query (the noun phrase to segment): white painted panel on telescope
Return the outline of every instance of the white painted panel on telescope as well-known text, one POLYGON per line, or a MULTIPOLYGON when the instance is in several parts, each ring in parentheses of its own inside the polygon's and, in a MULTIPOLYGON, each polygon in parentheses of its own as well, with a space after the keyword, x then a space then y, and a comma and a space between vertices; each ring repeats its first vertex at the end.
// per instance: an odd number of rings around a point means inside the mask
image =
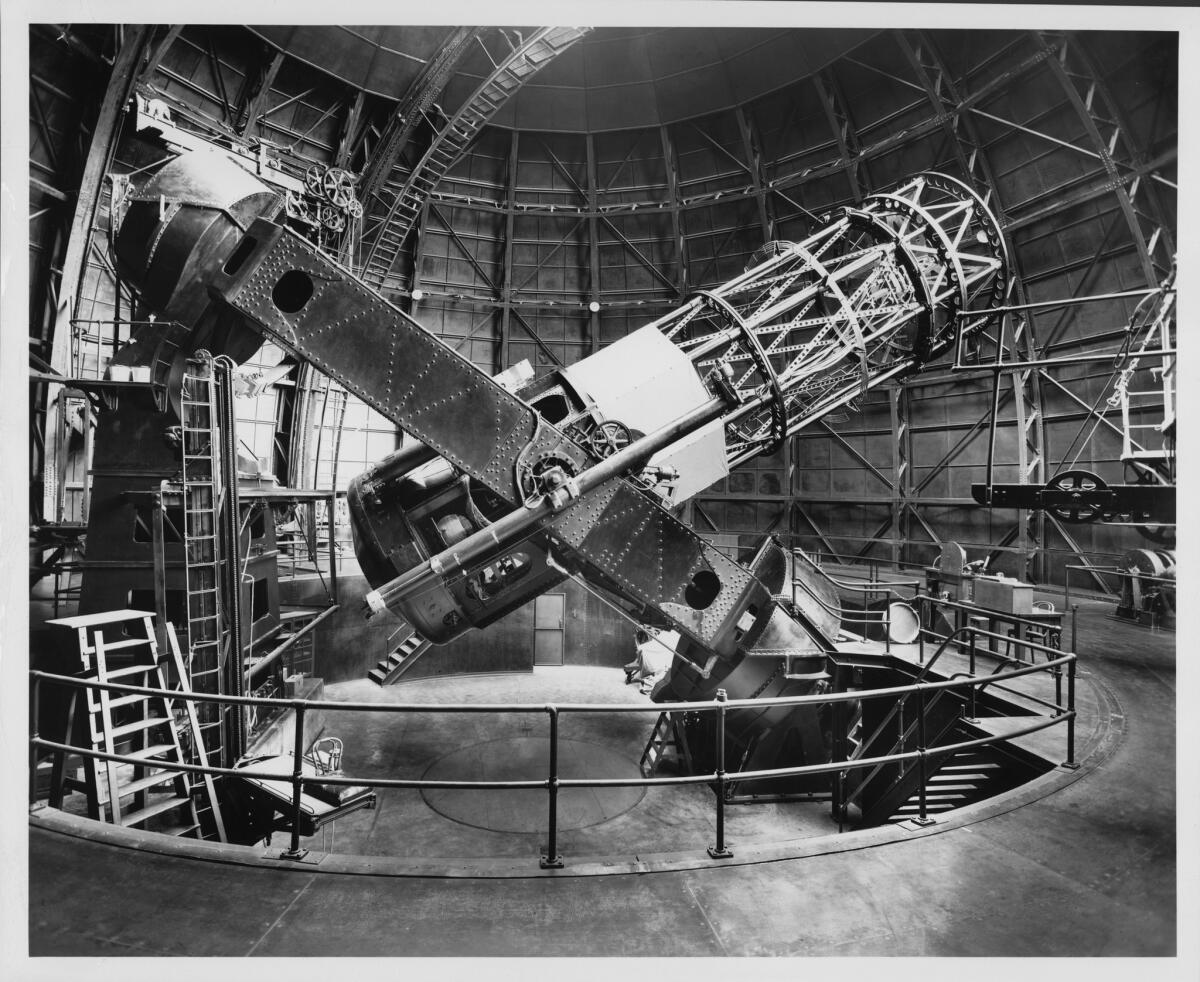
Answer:
MULTIPOLYGON (((712 398, 687 356, 655 328, 648 325, 564 370, 564 375, 584 399, 592 403, 602 419, 615 419, 642 433, 652 433, 712 398)), ((679 479, 657 490, 672 503, 681 502, 727 475, 723 424, 718 420, 662 450, 651 461, 652 466, 673 467, 679 472, 679 479)))

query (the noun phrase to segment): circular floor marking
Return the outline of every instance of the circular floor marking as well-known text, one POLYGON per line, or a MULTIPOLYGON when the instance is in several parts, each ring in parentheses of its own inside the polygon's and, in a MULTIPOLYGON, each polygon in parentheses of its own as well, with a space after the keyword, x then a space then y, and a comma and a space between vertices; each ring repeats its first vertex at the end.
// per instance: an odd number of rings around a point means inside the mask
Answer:
MULTIPOLYGON (((468 826, 501 832, 534 833, 546 831, 548 803, 546 790, 516 790, 422 789, 422 796, 428 806, 445 817, 468 826)), ((461 748, 435 761, 422 777, 426 780, 544 780, 548 772, 548 741, 543 737, 520 737, 492 741, 461 748)), ((645 789, 637 787, 561 788, 558 797, 558 828, 563 831, 585 828, 612 820, 639 804, 645 789)), ((635 778, 641 776, 637 763, 602 745, 567 740, 559 740, 559 778, 635 778)))

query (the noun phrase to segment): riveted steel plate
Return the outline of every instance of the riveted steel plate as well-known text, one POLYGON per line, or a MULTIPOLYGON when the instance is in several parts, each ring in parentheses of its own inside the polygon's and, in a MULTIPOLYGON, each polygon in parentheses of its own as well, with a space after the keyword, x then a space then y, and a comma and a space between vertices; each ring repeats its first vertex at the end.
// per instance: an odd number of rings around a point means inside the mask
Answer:
MULTIPOLYGON (((535 439, 549 447, 568 440, 536 412, 424 329, 418 323, 294 233, 268 222, 256 222, 248 232, 264 244, 252 262, 218 294, 275 340, 305 358, 385 416, 510 503, 520 504, 513 474, 522 451, 535 439), (276 291, 285 276, 299 272, 311 283, 312 292, 292 313, 281 309, 276 291)), ((646 494, 620 478, 589 494, 552 523, 549 529, 579 561, 620 586, 630 596, 661 611, 683 631, 709 647, 726 634, 731 620, 744 608, 749 592, 768 593, 745 568, 721 555, 646 494), (699 619, 699 631, 690 612, 678 621, 668 607, 682 604, 693 573, 702 568, 712 569, 722 582, 720 592, 699 619)))

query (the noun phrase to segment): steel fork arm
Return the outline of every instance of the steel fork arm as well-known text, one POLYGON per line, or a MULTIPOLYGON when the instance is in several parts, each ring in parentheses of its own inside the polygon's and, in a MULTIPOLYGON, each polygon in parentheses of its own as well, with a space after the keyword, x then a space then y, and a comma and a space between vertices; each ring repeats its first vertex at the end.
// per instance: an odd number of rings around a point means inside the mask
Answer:
MULTIPOLYGON (((529 405, 493 381, 409 317, 289 229, 260 218, 245 233, 254 245, 233 273, 214 272, 208 282, 213 298, 228 305, 283 347, 314 364, 368 404, 514 506, 522 507, 522 495, 513 477, 518 459, 531 443, 560 448, 571 443, 529 405)), ((633 598, 657 610, 685 634, 707 647, 732 649, 730 624, 753 598, 762 609, 770 595, 745 567, 722 556, 657 502, 619 477, 589 493, 544 530, 564 561, 586 575, 592 570, 619 584, 633 598), (688 603, 696 575, 714 573, 721 587, 702 609, 688 603)), ((589 464, 583 450, 578 448, 580 470, 589 464)))

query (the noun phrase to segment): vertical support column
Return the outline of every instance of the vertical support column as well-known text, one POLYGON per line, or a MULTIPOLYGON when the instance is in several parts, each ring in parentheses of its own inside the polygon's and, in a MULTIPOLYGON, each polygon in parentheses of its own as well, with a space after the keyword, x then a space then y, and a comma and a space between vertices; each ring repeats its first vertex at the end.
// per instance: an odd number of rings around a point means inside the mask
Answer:
MULTIPOLYGON (((332 605, 336 606, 339 602, 336 560, 336 506, 337 496, 336 487, 330 490, 328 501, 327 527, 330 569, 329 567, 329 585, 332 605)), ((312 508, 315 512, 315 502, 312 508)))
POLYGON ((410 296, 420 289, 421 273, 426 243, 426 234, 428 227, 428 213, 431 205, 428 197, 422 203, 415 227, 415 242, 413 248, 413 266, 410 284, 410 295, 409 311, 412 316, 416 317, 416 304, 420 302, 410 296))
POLYGON ((870 183, 857 139, 836 82, 828 68, 813 74, 812 78, 828 122, 833 133, 855 202, 861 203, 863 196, 863 183, 870 183))
MULTIPOLYGON (((995 190, 998 186, 984 147, 976 131, 972 114, 960 111, 964 100, 954 80, 929 37, 918 30, 894 34, 928 98, 932 111, 945 120, 944 127, 962 167, 979 187, 1004 231, 1009 223, 995 190)), ((1017 417, 1020 434, 1018 455, 1022 483, 1045 484, 1040 379, 1034 370, 1026 370, 1013 378, 1017 417)), ((1039 564, 1037 582, 1047 582, 1049 575, 1048 558, 1044 550, 1044 523, 1041 511, 1020 514, 1018 532, 1021 542, 1023 566, 1032 579, 1035 559, 1039 564)), ((1011 347, 1022 361, 1037 358, 1031 322, 1021 319, 1014 326, 1011 347)), ((1003 231, 1013 270, 1005 303, 1027 303, 1018 264, 1018 256, 1008 232, 1003 231)))
MULTIPOLYGON (((1032 369, 1022 369, 1011 376, 1015 399, 1018 430, 1018 466, 1021 483, 1039 486, 1045 485, 1046 479, 1042 446, 1042 417, 1037 373, 1032 369)), ((1018 517, 1018 531, 1023 567, 1027 578, 1034 582, 1045 583, 1049 577, 1048 555, 1037 546, 1044 541, 1044 521, 1040 510, 1021 511, 1018 517)), ((1015 323, 1013 330, 1013 348, 1020 353, 1028 344, 1028 323, 1022 318, 1015 323)))
POLYGON ((764 187, 761 156, 755 134, 743 107, 738 106, 735 113, 742 139, 745 156, 755 195, 760 226, 764 242, 774 239, 774 222, 771 217, 764 187))
MULTIPOLYGON (((599 303, 601 289, 600 284, 600 253, 598 235, 598 180, 594 141, 594 136, 590 133, 585 135, 586 148, 587 186, 588 231, 590 282, 590 300, 599 303)), ((592 311, 589 305, 589 352, 594 353, 600 348, 600 314, 598 309, 592 311)))
POLYGON ((681 215, 682 204, 679 197, 677 164, 673 145, 666 125, 661 125, 659 129, 662 147, 665 174, 667 182, 669 207, 672 225, 672 234, 677 252, 676 287, 680 300, 690 292, 690 279, 686 257, 681 215))
POLYGON ((508 162, 502 292, 502 308, 500 332, 499 364, 495 366, 498 372, 510 367, 510 351, 512 303, 513 257, 513 241, 515 225, 516 196, 519 142, 519 131, 514 129, 511 134, 511 138, 508 162))

